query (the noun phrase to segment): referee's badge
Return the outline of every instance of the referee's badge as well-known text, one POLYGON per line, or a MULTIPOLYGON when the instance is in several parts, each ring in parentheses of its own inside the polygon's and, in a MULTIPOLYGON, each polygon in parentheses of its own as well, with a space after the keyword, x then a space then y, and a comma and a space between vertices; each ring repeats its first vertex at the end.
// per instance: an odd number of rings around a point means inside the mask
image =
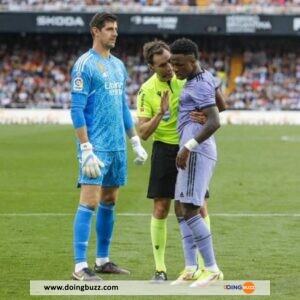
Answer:
MULTIPOLYGON (((140 111, 143 112, 144 112, 145 99, 145 95, 144 92, 141 96, 141 100, 140 111)), ((141 89, 139 92, 139 96, 142 92, 142 91, 141 89)))

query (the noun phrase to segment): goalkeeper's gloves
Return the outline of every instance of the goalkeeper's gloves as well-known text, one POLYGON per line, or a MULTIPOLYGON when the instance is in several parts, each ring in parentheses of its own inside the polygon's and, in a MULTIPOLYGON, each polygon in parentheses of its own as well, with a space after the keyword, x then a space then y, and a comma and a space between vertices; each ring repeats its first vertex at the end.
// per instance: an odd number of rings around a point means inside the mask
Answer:
POLYGON ((136 158, 134 159, 134 163, 137 165, 143 165, 146 161, 148 157, 148 155, 147 153, 141 144, 140 138, 136 135, 131 138, 130 141, 132 145, 133 152, 136 154, 136 158))
POLYGON ((94 153, 92 144, 88 142, 87 142, 80 145, 81 153, 81 163, 82 171, 83 175, 84 175, 91 178, 96 178, 100 176, 101 174, 100 168, 104 168, 104 163, 98 159, 98 158, 94 153))

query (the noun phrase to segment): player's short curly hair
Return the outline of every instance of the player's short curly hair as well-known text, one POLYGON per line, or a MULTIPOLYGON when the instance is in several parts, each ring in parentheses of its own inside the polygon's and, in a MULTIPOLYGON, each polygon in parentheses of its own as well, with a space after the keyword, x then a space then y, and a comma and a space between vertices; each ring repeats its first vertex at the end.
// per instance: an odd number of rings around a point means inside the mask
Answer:
POLYGON ((174 54, 193 55, 194 55, 197 60, 199 56, 199 52, 197 44, 191 40, 186 38, 181 38, 176 40, 170 45, 170 47, 171 53, 174 54))
POLYGON ((169 46, 164 42, 160 40, 156 40, 144 44, 143 49, 143 55, 146 62, 146 63, 151 64, 153 64, 153 58, 155 54, 162 54, 164 50, 170 51, 169 46))
MULTIPOLYGON (((91 31, 92 27, 94 27, 98 28, 100 30, 104 27, 106 22, 117 22, 118 20, 116 15, 104 12, 102 13, 98 13, 93 16, 89 24, 91 31)), ((92 34, 92 31, 91 32, 92 34)))

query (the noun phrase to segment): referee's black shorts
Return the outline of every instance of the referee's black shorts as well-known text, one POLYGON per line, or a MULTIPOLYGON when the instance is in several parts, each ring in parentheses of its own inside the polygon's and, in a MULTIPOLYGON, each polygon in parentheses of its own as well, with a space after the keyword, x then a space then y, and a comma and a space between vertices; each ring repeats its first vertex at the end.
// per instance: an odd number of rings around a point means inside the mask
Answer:
MULTIPOLYGON (((174 198, 177 173, 176 162, 176 157, 179 150, 179 146, 165 143, 156 140, 153 144, 151 160, 151 168, 148 189, 147 197, 152 199, 155 198, 168 198, 172 199, 174 198)), ((207 190, 205 198, 209 198, 209 193, 207 190)))
POLYGON ((176 157, 179 149, 178 145, 167 144, 159 141, 154 141, 153 146, 151 160, 151 169, 148 189, 147 198, 174 198, 175 188, 177 174, 176 161, 176 157))

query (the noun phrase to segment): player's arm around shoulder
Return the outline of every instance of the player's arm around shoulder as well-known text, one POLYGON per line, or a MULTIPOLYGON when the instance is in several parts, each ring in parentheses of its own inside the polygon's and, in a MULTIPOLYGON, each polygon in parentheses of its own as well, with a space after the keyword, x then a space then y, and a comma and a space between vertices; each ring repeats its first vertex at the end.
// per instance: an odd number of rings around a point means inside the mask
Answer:
MULTIPOLYGON (((227 109, 227 105, 224 96, 221 91, 220 88, 217 88, 216 91, 216 103, 219 113, 220 113, 226 110, 227 109)), ((207 118, 204 112, 202 111, 192 111, 190 114, 191 120, 194 122, 199 123, 203 125, 206 122, 207 118)))

